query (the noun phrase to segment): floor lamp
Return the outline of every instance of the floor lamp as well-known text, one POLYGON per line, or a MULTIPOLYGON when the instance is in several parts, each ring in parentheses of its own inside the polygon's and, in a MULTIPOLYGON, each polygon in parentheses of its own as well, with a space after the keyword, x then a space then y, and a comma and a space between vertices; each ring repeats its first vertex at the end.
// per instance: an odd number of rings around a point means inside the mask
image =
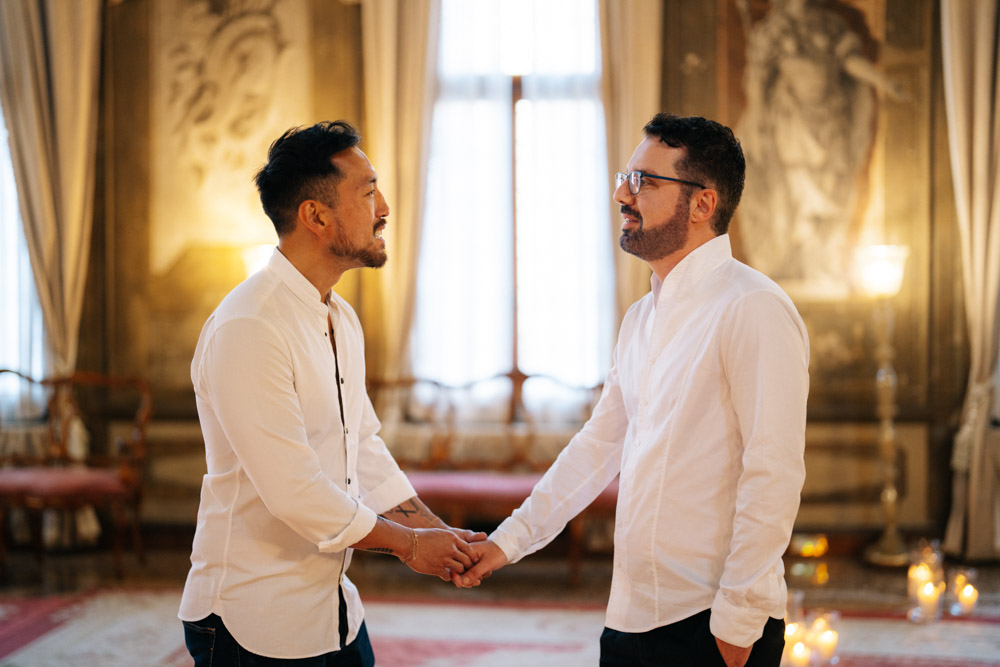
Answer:
POLYGON ((876 412, 879 419, 879 433, 878 437, 882 474, 881 503, 884 511, 885 527, 881 537, 865 551, 865 559, 873 564, 895 567, 908 565, 909 559, 908 549, 898 530, 897 519, 898 494, 896 485, 897 471, 896 463, 897 447, 894 419, 896 412, 897 375, 893 366, 895 351, 892 344, 893 328, 893 312, 891 299, 900 291, 908 248, 895 245, 874 245, 858 248, 855 252, 855 259, 861 286, 866 293, 875 299, 874 316, 876 339, 875 357, 878 365, 876 376, 877 406, 876 412))

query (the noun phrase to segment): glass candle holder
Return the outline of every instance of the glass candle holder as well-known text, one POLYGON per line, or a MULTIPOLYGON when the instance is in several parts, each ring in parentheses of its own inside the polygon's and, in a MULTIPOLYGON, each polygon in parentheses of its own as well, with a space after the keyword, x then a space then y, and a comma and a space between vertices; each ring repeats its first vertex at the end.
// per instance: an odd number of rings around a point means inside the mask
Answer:
POLYGON ((924 623, 935 621, 941 617, 943 602, 944 585, 928 581, 923 584, 918 591, 916 605, 909 610, 907 617, 911 622, 924 623))
POLYGON ((958 567, 948 570, 948 585, 945 595, 945 606, 951 616, 966 616, 972 613, 978 599, 978 590, 976 586, 978 573, 975 568, 967 567, 958 567))

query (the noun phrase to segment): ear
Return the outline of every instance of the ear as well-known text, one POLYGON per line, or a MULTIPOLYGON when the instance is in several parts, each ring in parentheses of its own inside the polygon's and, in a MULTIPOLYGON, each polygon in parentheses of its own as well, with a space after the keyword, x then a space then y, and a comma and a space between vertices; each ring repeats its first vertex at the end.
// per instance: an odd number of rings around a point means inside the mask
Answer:
POLYGON ((301 202, 298 208, 297 222, 297 226, 317 236, 324 235, 331 223, 331 219, 329 210, 323 203, 310 199, 306 199, 301 202))
POLYGON ((716 190, 710 188, 701 189, 692 199, 690 218, 693 223, 697 223, 709 221, 713 216, 717 206, 718 200, 718 194, 716 190))

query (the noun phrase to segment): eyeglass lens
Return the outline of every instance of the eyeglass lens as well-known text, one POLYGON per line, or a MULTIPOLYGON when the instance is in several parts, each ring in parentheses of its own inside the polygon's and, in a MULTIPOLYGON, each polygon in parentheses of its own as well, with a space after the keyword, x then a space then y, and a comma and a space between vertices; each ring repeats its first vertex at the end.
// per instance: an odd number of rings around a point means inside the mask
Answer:
POLYGON ((616 185, 616 189, 622 185, 627 179, 630 194, 634 195, 638 194, 641 187, 641 182, 642 174, 638 171, 633 171, 628 173, 621 172, 617 172, 615 180, 616 185))

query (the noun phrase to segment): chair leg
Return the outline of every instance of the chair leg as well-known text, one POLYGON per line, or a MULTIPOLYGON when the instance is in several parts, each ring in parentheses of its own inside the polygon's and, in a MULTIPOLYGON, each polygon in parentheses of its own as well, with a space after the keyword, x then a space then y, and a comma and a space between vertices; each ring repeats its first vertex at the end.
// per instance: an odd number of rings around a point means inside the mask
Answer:
POLYGON ((115 574, 118 579, 124 578, 123 552, 123 535, 125 531, 127 520, 124 509, 120 503, 114 503, 111 508, 114 526, 113 545, 113 552, 115 567, 115 574))
POLYGON ((145 565, 146 560, 141 539, 141 533, 139 524, 140 516, 138 503, 131 508, 131 513, 132 545, 140 564, 145 565))
POLYGON ((7 535, 6 525, 7 509, 5 508, 0 508, 0 578, 4 577, 6 573, 7 549, 6 543, 7 535))
POLYGON ((584 518, 581 516, 577 516, 569 522, 569 535, 568 556, 570 564, 569 582, 572 587, 578 586, 580 582, 580 578, 582 547, 585 529, 584 518))
POLYGON ((38 508, 25 508, 25 517, 28 523, 33 549, 35 552, 36 560, 40 565, 44 560, 44 546, 43 531, 44 509, 38 508))

